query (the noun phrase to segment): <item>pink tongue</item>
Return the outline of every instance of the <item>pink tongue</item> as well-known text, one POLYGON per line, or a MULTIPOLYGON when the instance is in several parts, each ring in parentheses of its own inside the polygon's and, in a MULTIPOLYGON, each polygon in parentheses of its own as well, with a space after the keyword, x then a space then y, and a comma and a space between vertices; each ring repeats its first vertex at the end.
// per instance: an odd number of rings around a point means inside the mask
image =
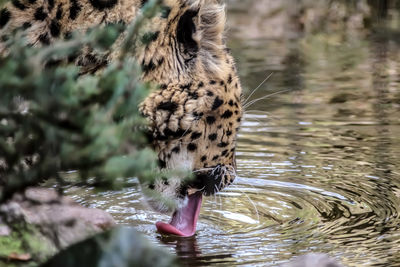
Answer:
POLYGON ((202 199, 202 192, 198 192, 188 196, 188 202, 186 206, 175 211, 169 224, 162 222, 157 222, 156 226, 159 232, 163 234, 169 234, 186 237, 194 235, 196 230, 196 225, 197 221, 200 211, 202 199))

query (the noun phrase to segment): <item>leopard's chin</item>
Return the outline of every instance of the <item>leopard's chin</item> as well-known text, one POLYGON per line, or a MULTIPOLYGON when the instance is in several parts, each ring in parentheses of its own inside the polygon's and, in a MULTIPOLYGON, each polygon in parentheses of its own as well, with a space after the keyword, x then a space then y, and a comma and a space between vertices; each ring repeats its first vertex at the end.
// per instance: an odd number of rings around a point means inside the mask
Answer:
POLYGON ((188 200, 187 196, 183 198, 179 197, 171 198, 166 198, 163 196, 149 196, 145 194, 145 203, 153 210, 159 213, 166 214, 170 215, 178 209, 179 209, 187 205, 188 200))
POLYGON ((180 178, 171 178, 167 180, 163 179, 157 179, 151 184, 146 184, 142 185, 142 190, 144 194, 144 199, 146 204, 153 210, 160 213, 167 214, 172 214, 175 210, 183 207, 187 204, 188 198, 186 190, 184 194, 181 193, 182 182, 180 178))

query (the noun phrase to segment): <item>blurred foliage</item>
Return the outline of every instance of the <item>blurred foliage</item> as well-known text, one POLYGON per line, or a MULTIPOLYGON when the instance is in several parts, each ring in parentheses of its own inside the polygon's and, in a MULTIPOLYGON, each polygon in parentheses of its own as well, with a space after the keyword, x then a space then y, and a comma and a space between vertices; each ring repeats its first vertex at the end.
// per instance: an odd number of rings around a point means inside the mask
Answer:
POLYGON ((148 146, 145 134, 146 122, 137 109, 138 105, 147 95, 151 89, 151 85, 140 82, 140 67, 126 55, 133 50, 126 49, 145 19, 155 14, 159 0, 152 0, 144 7, 143 12, 130 26, 116 24, 92 29, 83 34, 74 33, 70 40, 60 40, 50 46, 39 48, 26 46, 23 32, 18 31, 5 42, 7 54, 0 58, 0 136, 0 203, 17 191, 49 178, 56 178, 61 184, 65 183, 59 171, 78 171, 81 182, 103 188, 120 188, 126 184, 129 177, 138 177, 142 180, 150 180, 156 175, 156 155, 148 146), (113 48, 124 31, 128 37, 122 41, 122 49, 119 58, 106 66, 100 73, 80 75, 80 69, 72 63, 68 63, 62 60, 79 52, 83 46, 89 46, 100 54, 113 48))
POLYGON ((15 230, 9 235, 0 236, 0 266, 18 266, 29 261, 34 262, 42 262, 55 253, 56 249, 53 247, 42 238, 40 231, 31 225, 15 225, 15 230))

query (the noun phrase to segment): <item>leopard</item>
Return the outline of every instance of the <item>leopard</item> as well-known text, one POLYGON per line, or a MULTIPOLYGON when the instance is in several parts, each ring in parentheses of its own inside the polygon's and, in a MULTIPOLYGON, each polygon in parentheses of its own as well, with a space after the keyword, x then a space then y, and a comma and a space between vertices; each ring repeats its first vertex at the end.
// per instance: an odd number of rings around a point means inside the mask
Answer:
MULTIPOLYGON (((153 191, 172 201, 175 205, 168 205, 156 198, 148 196, 146 201, 156 210, 165 213, 172 213, 172 218, 169 224, 158 222, 157 227, 161 233, 189 236, 194 234, 203 195, 214 195, 232 183, 237 175, 235 148, 243 113, 242 104, 242 89, 235 62, 226 43, 226 15, 225 4, 218 0, 162 0, 160 11, 147 22, 142 38, 137 38, 133 57, 142 67, 141 81, 157 84, 157 89, 148 95, 138 108, 149 122, 149 139, 158 156, 159 168, 163 170, 182 169, 192 173, 192 179, 183 179, 178 175, 167 178, 161 176, 151 183, 141 185, 146 190, 153 191), (145 36, 146 42, 141 41, 145 36)), ((51 46, 56 40, 67 38, 75 31, 84 31, 94 26, 115 23, 130 23, 142 13, 149 1, 129 0, 11 0, 0 9, 0 35, 22 26, 26 34, 27 44, 39 47, 51 46)), ((80 66, 88 72, 94 72, 117 56, 115 52, 98 59, 87 50, 75 59, 75 64, 80 66)))

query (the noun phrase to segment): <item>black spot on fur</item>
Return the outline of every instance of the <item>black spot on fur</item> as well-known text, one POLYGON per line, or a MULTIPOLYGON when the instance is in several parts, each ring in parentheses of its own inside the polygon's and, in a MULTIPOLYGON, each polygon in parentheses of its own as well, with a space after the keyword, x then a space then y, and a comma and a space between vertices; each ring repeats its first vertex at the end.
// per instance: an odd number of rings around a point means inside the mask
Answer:
POLYGON ((202 133, 200 132, 193 132, 191 136, 191 140, 195 140, 201 137, 202 133))
POLYGON ((203 82, 199 82, 198 87, 200 88, 204 86, 204 83, 203 82))
POLYGON ((227 103, 231 106, 235 105, 234 104, 233 100, 232 99, 227 103))
POLYGON ((4 27, 7 24, 11 17, 11 13, 7 10, 9 9, 3 8, 0 12, 0 28, 4 27))
POLYGON ((215 133, 211 134, 208 136, 209 140, 213 141, 217 139, 217 135, 218 134, 215 133))
POLYGON ((213 96, 215 94, 211 91, 207 91, 207 96, 213 96))
POLYGON ((171 136, 175 135, 175 131, 174 131, 167 127, 167 128, 164 129, 163 134, 163 135, 169 137, 167 136, 171 136))
POLYGON ((224 147, 228 146, 228 143, 224 142, 219 143, 217 146, 220 147, 224 147))
POLYGON ((42 21, 46 19, 47 15, 44 11, 43 8, 44 7, 40 7, 38 8, 37 8, 34 14, 34 16, 35 20, 42 21))
POLYGON ((190 92, 188 95, 190 98, 195 100, 198 99, 198 93, 196 92, 190 92))
POLYGON ((180 138, 189 134, 193 131, 189 130, 179 129, 176 131, 174 131, 168 128, 166 128, 163 133, 163 134, 168 140, 168 137, 179 138, 180 138))
POLYGON ((165 168, 166 166, 166 162, 160 159, 159 158, 158 163, 159 167, 161 168, 165 168))
POLYGON ((47 0, 48 2, 48 11, 51 12, 54 7, 54 0, 47 0))
POLYGON ((171 8, 167 6, 162 6, 161 9, 161 18, 168 18, 169 14, 170 14, 171 8))
POLYGON ((210 195, 214 194, 220 190, 224 184, 223 182, 225 171, 221 168, 217 168, 217 166, 214 166, 213 170, 207 171, 197 172, 196 177, 191 183, 190 181, 190 186, 196 188, 201 188, 204 195, 210 195))
POLYGON ((230 73, 228 77, 227 83, 230 84, 232 83, 232 76, 230 73))
POLYGON ((181 152, 180 151, 180 146, 177 146, 173 148, 172 151, 172 152, 177 153, 181 152))
POLYGON ((157 40, 157 39, 159 35, 160 31, 155 31, 157 32, 148 32, 143 35, 141 39, 142 43, 147 44, 148 44, 156 40, 157 40))
POLYGON ((41 34, 38 38, 39 41, 44 45, 49 45, 50 43, 50 37, 49 39, 48 33, 45 33, 41 34))
POLYGON ((58 21, 54 20, 52 20, 50 26, 50 32, 53 37, 58 37, 60 34, 60 23, 58 21))
POLYGON ((213 105, 212 106, 212 110, 216 110, 217 109, 223 104, 223 100, 221 99, 217 96, 214 101, 213 105))
POLYGON ((31 27, 33 25, 29 22, 24 22, 22 26, 23 29, 25 30, 31 27))
POLYGON ((163 185, 168 186, 169 184, 168 178, 164 177, 162 177, 162 179, 163 185))
POLYGON ((230 118, 233 114, 233 112, 229 110, 226 110, 221 116, 221 118, 226 119, 230 118))
POLYGON ((93 7, 99 10, 99 11, 103 11, 105 9, 109 9, 113 7, 117 4, 118 0, 89 0, 89 1, 93 7))
POLYGON ((192 83, 190 83, 186 84, 180 85, 180 88, 183 90, 190 89, 192 85, 192 83))
POLYGON ((160 84, 160 89, 164 89, 162 90, 167 89, 168 86, 165 84, 160 84))
POLYGON ((161 66, 164 62, 164 58, 163 57, 158 60, 157 61, 158 66, 161 66))
POLYGON ((224 150, 221 154, 221 156, 225 156, 228 152, 228 150, 224 150))
POLYGON ((216 83, 216 81, 214 80, 212 80, 208 83, 211 85, 217 84, 216 83))
POLYGON ((211 125, 215 123, 216 120, 214 116, 207 116, 206 119, 207 123, 211 125))
POLYGON ((193 21, 193 18, 198 15, 198 10, 187 10, 180 18, 177 27, 176 32, 177 30, 177 41, 183 45, 185 49, 186 50, 193 53, 198 51, 198 43, 193 39, 193 35, 196 31, 196 27, 193 21))
POLYGON ((196 112, 192 112, 194 113, 192 114, 195 119, 198 120, 205 114, 202 112, 199 113, 195 111, 196 112))
POLYGON ((158 109, 170 111, 172 113, 173 113, 177 110, 178 106, 178 104, 174 102, 170 101, 166 102, 163 102, 158 105, 157 108, 158 109))
POLYGON ((76 19, 78 15, 81 10, 81 6, 79 4, 77 0, 70 0, 71 2, 70 8, 69 11, 69 18, 73 20, 75 20, 76 19))
POLYGON ((156 66, 153 61, 151 61, 147 64, 143 64, 142 62, 142 68, 143 72, 147 73, 155 69, 156 67, 156 66))
POLYGON ((232 135, 232 131, 228 130, 226 133, 227 136, 231 136, 232 135))
POLYGON ((140 7, 142 7, 149 1, 147 0, 141 0, 140 5, 140 7))
POLYGON ((63 13, 62 6, 63 5, 59 4, 57 9, 56 18, 58 20, 60 20, 62 17, 62 13, 63 15, 62 11, 63 13))
POLYGON ((203 162, 206 161, 207 157, 208 156, 204 155, 201 157, 201 161, 203 162))
POLYGON ((225 82, 224 84, 224 81, 220 81, 220 85, 223 86, 224 86, 225 82))
POLYGON ((49 60, 49 61, 45 63, 45 68, 53 68, 59 66, 62 62, 62 60, 60 59, 57 59, 53 60, 49 60))
POLYGON ((26 8, 27 7, 18 0, 12 0, 12 2, 13 6, 14 6, 20 10, 25 10, 26 8))
POLYGON ((239 117, 237 120, 237 122, 241 122, 241 118, 239 117))
POLYGON ((72 38, 72 33, 69 31, 68 31, 64 33, 64 39, 69 40, 72 38))
POLYGON ((158 134, 153 138, 156 140, 160 141, 164 141, 168 140, 168 137, 164 135, 158 134))
POLYGON ((197 145, 193 143, 190 143, 187 147, 189 151, 193 152, 194 151, 197 149, 197 145))
POLYGON ((215 155, 212 159, 212 161, 214 161, 218 159, 219 157, 219 155, 215 155))

